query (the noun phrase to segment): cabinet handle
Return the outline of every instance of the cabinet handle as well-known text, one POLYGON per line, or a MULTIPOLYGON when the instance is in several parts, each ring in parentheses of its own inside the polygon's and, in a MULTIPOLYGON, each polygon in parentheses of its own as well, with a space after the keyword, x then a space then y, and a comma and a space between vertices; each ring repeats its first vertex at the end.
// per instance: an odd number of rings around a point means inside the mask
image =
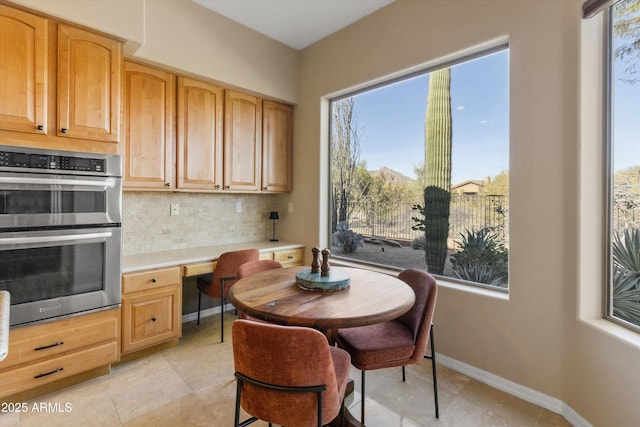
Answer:
POLYGON ((155 316, 154 315, 151 319, 153 323, 154 322, 157 320, 155 316))
POLYGON ((268 188, 269 187, 265 186, 264 185, 263 190, 267 190, 268 188))
POLYGON ((225 186, 226 189, 230 189, 230 185, 226 185, 228 186, 225 186))
POLYGON ((214 188, 219 189, 220 187, 220 185, 215 185, 214 188))
POLYGON ((165 185, 166 187, 170 187, 171 185, 171 183, 170 182, 166 182, 165 185))
POLYGON ((61 128, 61 132, 62 134, 66 134, 67 132, 67 128, 61 128))
POLYGON ((288 255, 287 259, 288 258, 289 259, 293 259, 294 257, 292 255, 288 255))
POLYGON ((54 347, 59 346, 64 344, 65 343, 61 341, 50 345, 38 347, 34 349, 34 351, 38 351, 43 350, 54 347))
POLYGON ((44 130, 44 126, 40 124, 36 126, 36 128, 38 131, 42 131, 44 130))
POLYGON ((156 283, 157 282, 156 278, 152 278, 151 281, 152 283, 156 283))
POLYGON ((46 373, 39 374, 33 377, 36 379, 40 378, 53 374, 63 371, 64 368, 58 368, 54 370, 46 373))

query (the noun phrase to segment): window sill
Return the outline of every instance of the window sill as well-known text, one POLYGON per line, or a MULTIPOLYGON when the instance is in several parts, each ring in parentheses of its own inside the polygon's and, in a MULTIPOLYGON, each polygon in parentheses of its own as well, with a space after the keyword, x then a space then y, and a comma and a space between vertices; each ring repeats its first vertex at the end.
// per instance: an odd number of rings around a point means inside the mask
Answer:
MULTIPOLYGON (((509 295, 508 290, 496 290, 481 286, 470 284, 459 283, 437 275, 436 280, 439 286, 451 289, 457 291, 465 292, 492 298, 508 301, 509 299, 509 295)), ((332 258, 331 263, 332 266, 342 266, 347 267, 360 268, 396 276, 403 270, 400 269, 388 268, 371 264, 350 261, 344 258, 332 258)))
POLYGON ((581 319, 581 321, 594 329, 633 347, 640 350, 640 334, 637 332, 615 323, 616 322, 601 318, 595 319, 581 319))

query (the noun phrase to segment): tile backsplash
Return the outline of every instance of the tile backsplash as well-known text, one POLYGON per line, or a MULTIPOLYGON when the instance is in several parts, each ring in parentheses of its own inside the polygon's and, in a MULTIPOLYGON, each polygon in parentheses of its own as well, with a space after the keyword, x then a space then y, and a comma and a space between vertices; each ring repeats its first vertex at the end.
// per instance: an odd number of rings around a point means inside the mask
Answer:
POLYGON ((271 238, 272 222, 268 219, 270 210, 275 210, 277 196, 266 194, 222 194, 188 193, 134 192, 123 192, 123 255, 128 255, 191 247, 264 240, 271 238), (178 215, 170 215, 172 204, 178 204, 178 215), (235 212, 238 207, 242 212, 235 212))

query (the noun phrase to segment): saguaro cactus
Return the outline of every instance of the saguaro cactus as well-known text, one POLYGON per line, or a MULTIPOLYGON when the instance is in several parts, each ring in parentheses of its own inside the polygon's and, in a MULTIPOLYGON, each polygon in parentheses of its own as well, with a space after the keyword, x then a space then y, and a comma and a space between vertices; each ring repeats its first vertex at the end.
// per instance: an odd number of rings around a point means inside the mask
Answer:
POLYGON ((430 73, 425 128, 425 149, 426 187, 424 192, 425 206, 425 236, 426 240, 425 257, 429 272, 442 275, 447 255, 447 242, 449 226, 451 173, 451 151, 452 129, 450 85, 450 71, 449 67, 430 73))

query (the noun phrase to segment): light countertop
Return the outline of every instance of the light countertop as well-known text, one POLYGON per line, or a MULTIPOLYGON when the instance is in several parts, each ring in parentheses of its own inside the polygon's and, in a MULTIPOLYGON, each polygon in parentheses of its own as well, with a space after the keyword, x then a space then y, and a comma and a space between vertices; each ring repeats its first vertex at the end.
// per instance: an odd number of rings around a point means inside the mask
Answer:
POLYGON ((10 294, 6 291, 0 291, 0 361, 4 360, 8 353, 9 339, 8 340, 10 320, 9 322, 10 308, 10 294))
POLYGON ((230 251, 253 248, 257 248, 261 253, 279 250, 289 250, 304 247, 300 244, 284 241, 273 242, 267 241, 261 241, 257 242, 249 242, 180 249, 170 250, 140 254, 129 255, 123 257, 122 273, 127 273, 144 270, 196 263, 217 260, 222 253, 230 251))

